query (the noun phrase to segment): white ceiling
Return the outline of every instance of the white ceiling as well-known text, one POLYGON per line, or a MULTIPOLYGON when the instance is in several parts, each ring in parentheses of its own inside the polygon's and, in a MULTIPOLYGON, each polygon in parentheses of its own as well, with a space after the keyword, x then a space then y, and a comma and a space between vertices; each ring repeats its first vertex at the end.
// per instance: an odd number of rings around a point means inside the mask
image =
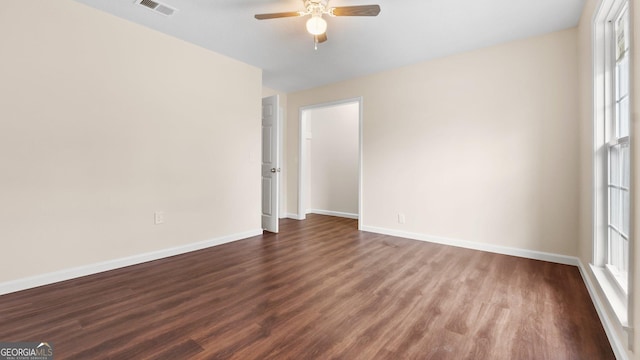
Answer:
POLYGON ((288 92, 309 88, 453 54, 569 28, 577 25, 585 0, 331 0, 329 6, 380 4, 381 10, 379 17, 328 17, 328 41, 314 49, 312 36, 305 31, 305 18, 285 18, 261 21, 254 19, 253 14, 303 10, 303 0, 155 0, 178 9, 174 15, 169 17, 154 12, 130 0, 75 0, 182 39, 263 69, 263 84, 268 87, 288 92))

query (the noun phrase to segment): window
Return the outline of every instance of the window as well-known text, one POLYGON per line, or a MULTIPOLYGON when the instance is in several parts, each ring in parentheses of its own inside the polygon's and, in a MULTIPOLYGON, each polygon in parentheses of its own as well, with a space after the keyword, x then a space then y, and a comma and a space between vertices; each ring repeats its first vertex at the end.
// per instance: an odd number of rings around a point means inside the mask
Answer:
POLYGON ((630 196, 629 117, 629 35, 628 6, 625 5, 613 23, 613 42, 615 54, 614 60, 613 97, 614 108, 612 120, 605 122, 608 141, 607 147, 608 157, 608 222, 607 255, 606 267, 609 274, 626 295, 628 287, 629 230, 630 196))
POLYGON ((594 186, 594 247, 592 270, 612 309, 623 328, 630 330, 628 326, 629 310, 629 297, 630 241, 630 195, 633 190, 630 184, 631 163, 630 158, 630 111, 631 107, 630 88, 630 25, 628 0, 603 0, 596 14, 594 26, 594 186))

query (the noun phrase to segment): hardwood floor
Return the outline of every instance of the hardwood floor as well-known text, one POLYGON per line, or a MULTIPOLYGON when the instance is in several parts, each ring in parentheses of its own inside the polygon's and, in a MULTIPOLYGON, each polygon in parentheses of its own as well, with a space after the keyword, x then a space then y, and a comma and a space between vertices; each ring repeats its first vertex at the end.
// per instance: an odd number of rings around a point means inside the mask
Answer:
POLYGON ((0 296, 0 341, 47 341, 54 345, 56 359, 496 359, 615 359, 577 268, 569 266, 451 247, 357 231, 357 221, 311 214, 306 221, 282 220, 280 235, 269 234, 191 253, 16 293, 0 296))

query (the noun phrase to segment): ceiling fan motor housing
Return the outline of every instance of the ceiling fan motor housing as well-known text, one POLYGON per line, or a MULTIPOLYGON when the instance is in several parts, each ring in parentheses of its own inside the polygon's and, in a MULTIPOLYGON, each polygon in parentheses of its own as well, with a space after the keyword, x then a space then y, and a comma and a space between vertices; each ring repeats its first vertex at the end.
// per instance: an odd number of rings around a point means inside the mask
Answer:
POLYGON ((328 14, 327 6, 328 2, 321 0, 305 0, 305 4, 306 14, 304 15, 321 16, 324 14, 328 14))

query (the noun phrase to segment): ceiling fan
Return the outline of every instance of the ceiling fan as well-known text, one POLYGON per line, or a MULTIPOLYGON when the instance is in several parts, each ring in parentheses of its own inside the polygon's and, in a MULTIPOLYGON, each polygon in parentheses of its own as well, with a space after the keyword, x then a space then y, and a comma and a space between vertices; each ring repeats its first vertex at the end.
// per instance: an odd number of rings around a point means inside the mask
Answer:
POLYGON ((327 37, 326 33, 327 27, 327 22, 322 17, 323 15, 336 16, 377 16, 380 12, 380 5, 366 5, 335 7, 328 7, 329 0, 303 0, 305 10, 300 11, 260 14, 255 15, 255 19, 262 20, 289 17, 300 17, 310 15, 311 17, 307 20, 306 27, 308 32, 314 36, 314 42, 317 49, 317 44, 327 41, 327 37))

